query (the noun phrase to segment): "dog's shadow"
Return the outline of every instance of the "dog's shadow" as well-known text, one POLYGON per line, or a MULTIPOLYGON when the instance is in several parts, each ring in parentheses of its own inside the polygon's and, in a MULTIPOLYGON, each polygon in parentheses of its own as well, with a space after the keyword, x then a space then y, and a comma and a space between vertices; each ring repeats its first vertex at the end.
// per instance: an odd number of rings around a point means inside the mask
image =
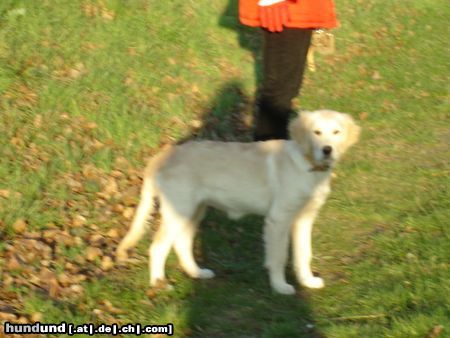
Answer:
POLYGON ((228 219, 224 213, 210 208, 200 227, 195 246, 195 256, 200 266, 212 269, 216 275, 213 279, 192 281, 193 292, 189 300, 189 320, 192 331, 191 337, 309 337, 319 338, 323 336, 315 328, 307 292, 297 285, 290 263, 286 270, 288 282, 295 286, 298 291, 297 295, 287 296, 274 293, 270 286, 267 271, 264 267, 263 218, 258 216, 247 216, 237 221, 228 219))

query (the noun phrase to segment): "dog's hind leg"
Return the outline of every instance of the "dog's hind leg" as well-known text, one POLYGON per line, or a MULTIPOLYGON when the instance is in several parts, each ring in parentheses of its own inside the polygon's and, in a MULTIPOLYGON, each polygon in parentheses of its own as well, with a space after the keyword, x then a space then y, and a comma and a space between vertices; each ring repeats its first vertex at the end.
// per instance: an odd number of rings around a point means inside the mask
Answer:
POLYGON ((153 183, 151 179, 145 179, 141 192, 141 200, 139 204, 138 208, 134 217, 132 225, 129 231, 125 237, 121 242, 118 247, 116 252, 116 256, 118 261, 124 261, 128 258, 127 251, 131 247, 135 246, 144 233, 146 228, 146 222, 148 218, 153 211, 154 207, 154 190, 153 183))
POLYGON ((165 280, 165 266, 166 260, 171 248, 177 239, 181 244, 180 237, 184 238, 184 242, 189 243, 189 236, 195 234, 195 227, 193 227, 192 221, 196 213, 196 206, 187 199, 182 198, 182 196, 174 196, 169 199, 161 195, 160 202, 161 224, 149 249, 149 254, 150 258, 149 262, 150 272, 150 285, 155 285, 159 280, 165 280))
POLYGON ((293 286, 287 283, 285 276, 285 269, 287 261, 290 229, 291 224, 289 220, 284 217, 278 217, 275 215, 269 215, 265 220, 264 235, 265 249, 266 253, 265 266, 269 272, 270 283, 272 287, 276 292, 289 295, 295 293, 295 290, 293 286))
POLYGON ((199 267, 195 260, 193 253, 193 246, 195 234, 198 227, 206 212, 206 206, 200 206, 191 220, 187 221, 180 226, 180 230, 175 239, 174 248, 181 265, 185 272, 192 278, 200 278, 205 279, 214 277, 214 272, 209 269, 203 269, 199 267))

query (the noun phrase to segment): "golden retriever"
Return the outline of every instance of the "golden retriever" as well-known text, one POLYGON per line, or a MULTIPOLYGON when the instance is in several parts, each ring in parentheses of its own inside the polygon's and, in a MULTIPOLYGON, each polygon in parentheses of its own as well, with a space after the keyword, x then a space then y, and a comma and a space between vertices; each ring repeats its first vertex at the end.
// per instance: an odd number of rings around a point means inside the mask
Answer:
POLYGON ((146 221, 154 209, 156 197, 159 201, 161 224, 149 249, 150 286, 165 278, 165 262, 172 245, 184 271, 193 278, 213 278, 213 271, 198 267, 193 255, 193 242, 196 230, 208 206, 224 210, 233 220, 250 213, 264 216, 265 267, 268 269, 271 287, 277 292, 283 294, 295 294, 295 288, 286 282, 285 273, 291 234, 295 274, 299 282, 308 288, 320 288, 324 286, 323 280, 313 275, 310 266, 312 257, 311 234, 313 221, 330 191, 331 172, 339 158, 358 140, 360 129, 349 115, 329 110, 321 110, 312 112, 302 112, 289 125, 291 140, 276 140, 250 143, 199 141, 193 141, 166 149, 150 160, 145 173, 140 203, 130 230, 117 248, 117 261, 127 260, 127 251, 143 236, 146 221))

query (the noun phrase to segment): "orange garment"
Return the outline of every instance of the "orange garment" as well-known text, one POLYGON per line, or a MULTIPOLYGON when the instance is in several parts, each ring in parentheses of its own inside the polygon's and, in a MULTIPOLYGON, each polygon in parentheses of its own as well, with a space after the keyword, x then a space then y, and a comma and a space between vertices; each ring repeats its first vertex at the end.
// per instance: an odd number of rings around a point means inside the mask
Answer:
MULTIPOLYGON (((284 26, 292 28, 333 28, 337 26, 335 11, 333 0, 299 0, 295 1, 288 1, 288 6, 289 20, 284 26)), ((258 4, 259 0, 239 0, 239 19, 242 24, 253 27, 260 27, 261 25, 259 14, 259 8, 258 4)))

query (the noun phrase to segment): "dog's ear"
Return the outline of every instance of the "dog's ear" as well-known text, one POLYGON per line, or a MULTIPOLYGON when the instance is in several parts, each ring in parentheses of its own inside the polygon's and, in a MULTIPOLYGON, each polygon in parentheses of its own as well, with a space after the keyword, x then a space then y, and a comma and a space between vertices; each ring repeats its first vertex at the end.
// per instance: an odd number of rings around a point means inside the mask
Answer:
POLYGON ((345 142, 343 146, 345 151, 352 146, 358 142, 360 136, 361 130, 361 128, 356 124, 354 120, 350 115, 346 114, 342 114, 343 119, 345 128, 346 128, 346 134, 347 136, 345 142))
POLYGON ((298 143, 301 147, 304 154, 307 155, 310 151, 310 136, 308 130, 310 130, 311 120, 311 112, 301 111, 296 118, 292 120, 289 126, 289 132, 291 139, 298 143))

